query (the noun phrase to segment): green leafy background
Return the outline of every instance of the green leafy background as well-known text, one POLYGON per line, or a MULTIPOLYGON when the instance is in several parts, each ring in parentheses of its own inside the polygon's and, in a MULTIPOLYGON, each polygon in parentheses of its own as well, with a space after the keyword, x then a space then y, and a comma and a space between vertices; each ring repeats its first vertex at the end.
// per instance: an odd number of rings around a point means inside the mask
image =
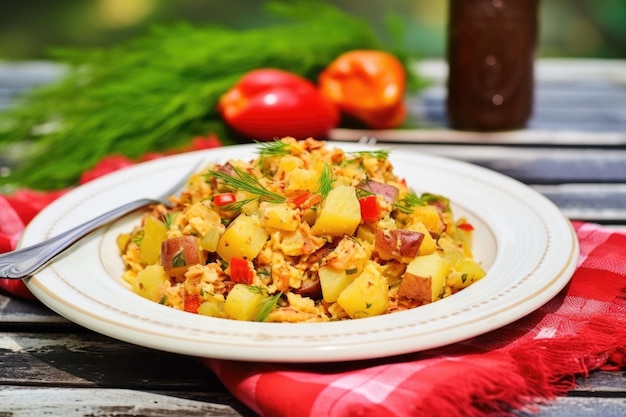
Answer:
MULTIPOLYGON (((159 151, 183 147, 194 136, 216 133, 226 144, 238 141, 225 127, 215 109, 218 98, 246 71, 260 67, 280 67, 314 79, 322 68, 343 51, 358 48, 379 48, 392 50, 409 64, 410 59, 444 56, 448 2, 444 0, 328 1, 309 0, 264 2, 248 0, 213 1, 181 0, 93 0, 36 1, 4 0, 0 22, 0 60, 54 60, 66 66, 68 75, 60 81, 18 99, 16 107, 0 113, 0 151, 4 156, 17 146, 19 157, 9 175, 0 176, 1 190, 15 188, 56 189, 74 184, 83 171, 91 167, 105 155, 117 153, 135 158, 149 151, 159 151)), ((539 56, 626 58, 626 6, 623 0, 584 1, 580 0, 552 0, 541 2, 539 56)), ((411 81, 411 87, 417 90, 422 84, 417 73, 411 81)))

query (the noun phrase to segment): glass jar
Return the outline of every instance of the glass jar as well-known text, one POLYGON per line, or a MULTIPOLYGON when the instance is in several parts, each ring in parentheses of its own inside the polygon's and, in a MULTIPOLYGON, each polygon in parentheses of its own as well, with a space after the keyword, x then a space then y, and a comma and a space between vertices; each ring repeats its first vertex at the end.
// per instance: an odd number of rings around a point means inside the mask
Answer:
POLYGON ((447 58, 449 67, 447 109, 450 126, 455 129, 481 131, 513 130, 525 127, 532 113, 534 91, 534 64, 537 34, 539 0, 450 0, 447 58))

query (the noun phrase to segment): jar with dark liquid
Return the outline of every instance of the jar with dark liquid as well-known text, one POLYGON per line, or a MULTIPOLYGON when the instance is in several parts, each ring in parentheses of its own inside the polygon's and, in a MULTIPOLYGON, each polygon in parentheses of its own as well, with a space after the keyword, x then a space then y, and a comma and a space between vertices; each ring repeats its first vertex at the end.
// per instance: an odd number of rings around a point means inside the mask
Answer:
POLYGON ((539 0, 450 0, 447 59, 449 65, 447 110, 450 126, 458 130, 490 131, 518 129, 525 127, 533 111, 534 68, 539 0))

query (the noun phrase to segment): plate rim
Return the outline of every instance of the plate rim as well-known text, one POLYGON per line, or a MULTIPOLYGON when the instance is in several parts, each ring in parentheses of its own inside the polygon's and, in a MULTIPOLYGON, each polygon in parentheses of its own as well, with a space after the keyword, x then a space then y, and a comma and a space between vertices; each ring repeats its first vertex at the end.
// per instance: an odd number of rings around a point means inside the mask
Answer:
MULTIPOLYGON (((442 344, 441 335, 431 343, 423 343, 417 348, 387 346, 390 343, 377 343, 384 346, 383 351, 376 351, 353 353, 346 348, 349 344, 334 345, 330 342, 327 346, 308 349, 296 346, 285 347, 272 352, 255 352, 252 356, 247 348, 238 343, 229 347, 229 351, 209 352, 208 357, 225 359, 285 362, 308 362, 358 360, 390 356, 433 348, 451 343, 455 343, 499 328, 533 311, 538 307, 536 293, 518 300, 518 308, 504 307, 498 320, 493 320, 480 331, 466 329, 457 332, 455 337, 442 344), (285 349, 297 349, 297 354, 285 356, 285 349), (533 306, 524 308, 528 303, 533 306)), ((41 301, 53 310, 76 323, 111 337, 144 346, 174 352, 202 356, 203 348, 190 339, 190 345, 182 349, 158 331, 153 335, 156 339, 147 341, 144 336, 151 332, 147 329, 133 328, 123 324, 124 329, 120 330, 118 320, 109 319, 79 308, 75 305, 70 305, 47 287, 41 280, 51 273, 57 274, 54 261, 49 267, 36 274, 27 281, 27 286, 41 301)), ((540 292, 542 304, 548 301, 564 288, 576 268, 579 248, 575 232, 570 222, 551 201, 526 185, 503 174, 459 160, 410 150, 406 150, 408 154, 432 161, 467 168, 482 175, 520 187, 546 204, 554 210, 551 214, 556 216, 569 233, 566 238, 570 243, 567 260, 563 260, 558 272, 547 281, 540 292)), ((108 182, 126 177, 150 164, 157 166, 170 163, 175 166, 177 162, 198 157, 206 158, 217 154, 222 160, 227 155, 249 152, 256 148, 256 144, 246 144, 180 154, 136 165, 125 170, 115 172, 71 191, 54 202, 35 217, 23 234, 19 244, 30 239, 34 229, 45 219, 47 214, 71 202, 80 188, 82 193, 92 189, 96 191, 108 182)), ((390 148, 386 146, 377 146, 329 141, 326 146, 350 149, 390 148)), ((239 323, 244 330, 252 325, 279 326, 308 326, 302 323, 294 324, 266 323, 239 323)), ((104 234, 106 228, 93 233, 89 238, 96 239, 104 234)), ((423 335, 405 334, 402 339, 412 340, 423 335)), ((190 313, 174 312, 173 316, 187 315, 190 313)), ((332 324, 336 327, 347 327, 347 324, 332 324)), ((440 329, 436 333, 445 333, 448 329, 440 329)), ((377 317, 365 319, 374 321, 377 317)))

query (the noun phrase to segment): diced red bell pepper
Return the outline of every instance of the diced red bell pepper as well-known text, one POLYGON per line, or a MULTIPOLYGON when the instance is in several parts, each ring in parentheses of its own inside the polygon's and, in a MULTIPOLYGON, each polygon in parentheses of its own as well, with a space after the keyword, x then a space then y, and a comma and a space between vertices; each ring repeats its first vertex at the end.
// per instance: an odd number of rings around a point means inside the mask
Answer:
POLYGON ((254 272, 250 266, 247 260, 237 257, 231 257, 229 266, 231 279, 233 282, 246 284, 249 285, 253 283, 254 272))
POLYGON ((474 230, 474 227, 469 223, 461 223, 457 225, 457 228, 467 232, 470 232, 474 230))
POLYGON ((286 136, 291 136, 297 139, 305 139, 309 137, 325 138, 331 129, 339 123, 339 112, 335 105, 323 97, 313 82, 292 73, 276 69, 265 68, 248 72, 228 91, 219 99, 218 110, 227 124, 237 132, 251 139, 267 141, 286 136))
POLYGON ((300 207, 303 203, 307 201, 307 200, 311 195, 312 194, 308 192, 304 192, 294 197, 291 201, 296 207, 300 207))
POLYGON ((378 203, 376 195, 370 195, 359 199, 360 206, 361 210, 361 218, 363 222, 367 223, 376 221, 380 219, 381 213, 381 209, 378 203))
POLYGON ((221 207, 236 202, 236 197, 234 193, 232 192, 228 192, 224 193, 216 194, 213 197, 213 202, 216 206, 221 207))
POLYGON ((184 311, 190 312, 193 313, 197 313, 201 302, 200 296, 191 294, 186 294, 184 298, 184 302, 183 307, 184 311))

